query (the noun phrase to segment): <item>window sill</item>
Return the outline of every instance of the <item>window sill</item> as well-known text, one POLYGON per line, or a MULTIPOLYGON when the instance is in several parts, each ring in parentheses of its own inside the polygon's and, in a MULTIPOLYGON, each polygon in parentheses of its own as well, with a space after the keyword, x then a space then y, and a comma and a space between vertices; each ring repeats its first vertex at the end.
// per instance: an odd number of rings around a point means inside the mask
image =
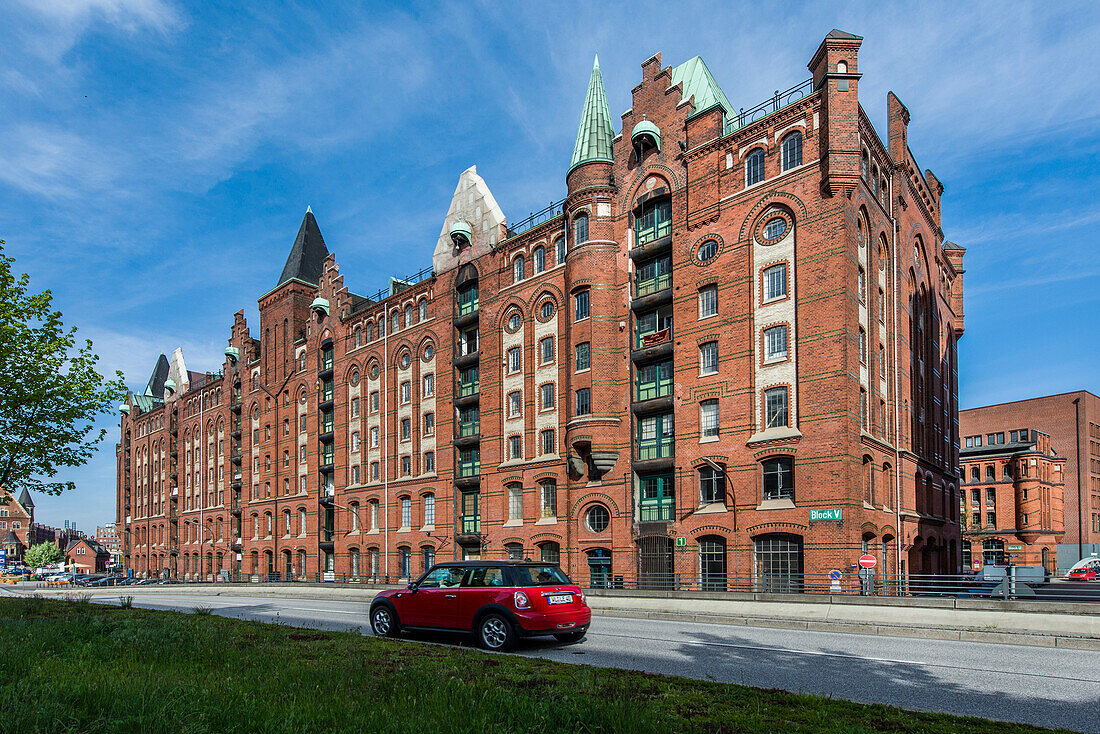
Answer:
POLYGON ((536 521, 534 525, 556 525, 558 521, 556 517, 549 517, 547 518, 542 518, 536 521))
POLYGON ((698 317, 698 321, 703 321, 714 318, 717 318, 719 314, 715 313, 714 314, 702 315, 698 317))
POLYGON ((785 355, 769 358, 768 358, 763 361, 763 366, 767 366, 784 363, 788 361, 788 357, 789 356, 785 355))
POLYGON ((700 506, 695 512, 695 514, 712 514, 729 512, 725 504, 720 502, 718 503, 710 503, 700 506))
POLYGON ((420 532, 434 532, 435 528, 434 523, 429 525, 425 525, 420 528, 420 532))
POLYGON ((787 427, 773 428, 758 432, 752 435, 747 442, 747 445, 769 441, 801 438, 802 434, 798 429, 787 427))
POLYGON ((755 508, 757 510, 769 510, 794 509, 795 505, 793 501, 789 499, 773 499, 769 500, 763 500, 760 505, 755 508))
POLYGON ((397 533, 407 533, 411 532, 411 528, 407 526, 403 526, 394 531, 397 533))
POLYGON ((699 443, 702 444, 718 442, 721 438, 718 436, 713 436, 709 437, 704 437, 699 440, 699 443))
POLYGON ((509 520, 504 523, 502 527, 519 527, 523 525, 523 519, 517 520, 509 520))

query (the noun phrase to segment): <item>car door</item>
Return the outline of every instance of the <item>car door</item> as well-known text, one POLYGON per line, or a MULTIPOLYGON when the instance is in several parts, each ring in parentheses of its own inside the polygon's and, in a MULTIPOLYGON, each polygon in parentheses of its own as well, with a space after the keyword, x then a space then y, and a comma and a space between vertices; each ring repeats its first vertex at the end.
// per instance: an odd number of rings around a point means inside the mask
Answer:
POLYGON ((417 584, 415 589, 402 593, 398 602, 398 613, 403 625, 410 626, 441 628, 454 628, 458 602, 458 591, 464 569, 449 566, 436 568, 428 574, 417 584))
POLYGON ((505 586, 504 568, 493 566, 471 568, 464 578, 459 593, 459 601, 456 619, 456 627, 460 629, 471 629, 477 612, 487 604, 505 602, 510 592, 505 586))

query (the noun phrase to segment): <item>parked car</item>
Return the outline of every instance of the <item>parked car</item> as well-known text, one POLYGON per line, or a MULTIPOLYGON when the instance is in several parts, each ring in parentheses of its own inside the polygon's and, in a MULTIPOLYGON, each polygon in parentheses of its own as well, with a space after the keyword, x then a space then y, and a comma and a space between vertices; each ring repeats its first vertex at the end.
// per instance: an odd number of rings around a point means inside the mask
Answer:
POLYGON ((473 561, 438 564, 405 589, 382 591, 373 602, 369 613, 372 630, 379 636, 397 636, 401 631, 415 629, 461 631, 473 634, 483 648, 496 651, 508 649, 518 637, 551 636, 563 642, 576 642, 583 638, 590 624, 591 614, 582 591, 554 564, 523 562, 498 562, 473 561))
POLYGON ((1100 558, 1095 557, 1084 559, 1073 566, 1068 573, 1066 578, 1069 580, 1084 581, 1100 581, 1100 558))

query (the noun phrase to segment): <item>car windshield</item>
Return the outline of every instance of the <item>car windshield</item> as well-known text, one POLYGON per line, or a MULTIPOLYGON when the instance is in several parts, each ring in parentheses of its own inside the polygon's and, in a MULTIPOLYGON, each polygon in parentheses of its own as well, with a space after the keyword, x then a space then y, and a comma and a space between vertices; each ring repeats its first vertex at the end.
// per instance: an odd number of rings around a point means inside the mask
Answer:
POLYGON ((516 576, 516 586, 544 586, 570 584, 569 580, 556 566, 547 565, 543 566, 518 566, 513 569, 516 576))

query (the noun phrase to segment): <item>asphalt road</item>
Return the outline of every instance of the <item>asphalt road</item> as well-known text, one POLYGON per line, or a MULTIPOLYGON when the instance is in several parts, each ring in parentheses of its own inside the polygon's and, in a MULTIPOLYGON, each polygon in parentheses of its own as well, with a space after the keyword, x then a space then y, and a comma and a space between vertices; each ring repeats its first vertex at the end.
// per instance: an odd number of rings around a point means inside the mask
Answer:
MULTIPOLYGON (((623 668, 825 695, 852 700, 1100 733, 1100 651, 892 637, 596 616, 585 640, 572 646, 548 641, 522 641, 515 654, 541 657, 569 663, 623 668)), ((141 594, 141 589, 126 589, 137 607, 186 610, 207 606, 219 615, 330 630, 369 632, 368 602, 174 593, 141 594)), ((424 642, 472 645, 464 636, 422 635, 412 638, 424 642)))

